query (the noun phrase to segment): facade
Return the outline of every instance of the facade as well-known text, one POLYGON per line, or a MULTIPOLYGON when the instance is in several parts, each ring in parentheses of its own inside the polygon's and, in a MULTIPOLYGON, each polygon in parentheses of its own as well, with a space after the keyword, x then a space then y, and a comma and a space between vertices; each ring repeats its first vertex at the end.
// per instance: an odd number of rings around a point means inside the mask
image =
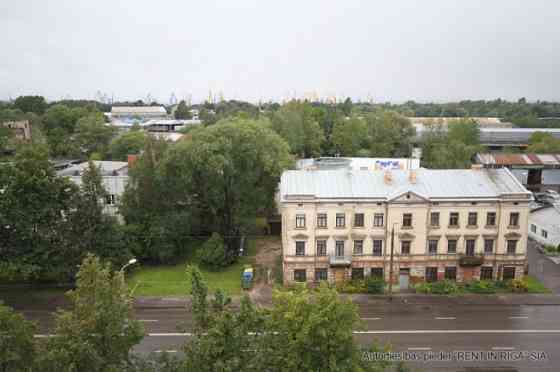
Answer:
POLYGON ((22 141, 31 141, 31 125, 28 120, 21 120, 19 121, 12 121, 2 122, 0 125, 5 128, 7 128, 12 131, 15 139, 22 141))
POLYGON ((296 169, 307 170, 328 170, 341 169, 364 170, 371 170, 403 169, 406 170, 420 168, 420 160, 411 158, 378 158, 356 157, 321 157, 319 158, 315 158, 301 159, 296 162, 296 169))
POLYGON ((168 117, 166 109, 162 106, 113 106, 111 109, 111 120, 116 121, 135 121, 133 120, 143 121, 151 119, 164 119, 168 117))
POLYGON ((420 125, 433 124, 446 126, 461 119, 468 119, 482 128, 512 128, 513 124, 509 122, 502 122, 500 118, 494 117, 469 117, 465 118, 459 117, 409 117, 409 119, 413 125, 420 125))
MULTIPOLYGON (((107 193, 106 199, 103 200, 104 206, 104 212, 111 215, 118 215, 118 205, 127 185, 129 178, 128 176, 129 162, 103 161, 94 161, 95 166, 99 168, 101 174, 103 185, 107 193)), ((88 162, 82 162, 58 171, 57 176, 67 177, 79 186, 83 182, 81 177, 83 172, 88 166, 88 162)))
POLYGON ((528 236, 532 239, 543 245, 551 245, 557 247, 560 243, 560 210, 558 205, 549 205, 532 210, 529 216, 529 227, 528 236))
POLYGON ((507 169, 437 170, 419 169, 410 171, 351 171, 345 170, 323 171, 285 171, 281 178, 279 204, 282 220, 283 266, 285 284, 301 281, 311 283, 321 280, 336 282, 368 276, 380 276, 389 281, 391 237, 394 230, 394 259, 392 280, 404 289, 412 282, 440 280, 445 278, 466 281, 473 279, 505 279, 521 277, 525 266, 530 194, 507 169))

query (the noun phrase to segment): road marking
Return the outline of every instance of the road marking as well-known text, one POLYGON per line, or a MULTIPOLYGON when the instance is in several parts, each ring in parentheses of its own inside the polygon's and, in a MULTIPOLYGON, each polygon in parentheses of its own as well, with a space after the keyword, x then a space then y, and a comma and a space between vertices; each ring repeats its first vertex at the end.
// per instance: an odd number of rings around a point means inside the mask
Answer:
POLYGON ((431 350, 431 347, 409 347, 408 350, 415 351, 427 351, 431 350))
POLYGON ((529 334, 536 333, 534 334, 543 333, 549 334, 556 333, 560 334, 560 330, 552 330, 548 329, 544 330, 529 330, 525 329, 513 330, 508 329, 496 330, 489 329, 483 330, 462 330, 457 330, 379 330, 357 331, 353 331, 354 334, 498 334, 502 333, 507 334, 529 334))
POLYGON ((530 317, 526 316, 511 316, 507 318, 511 319, 527 319, 530 317))
POLYGON ((383 318, 375 317, 365 317, 360 319, 367 320, 379 320, 383 318))
POLYGON ((435 317, 436 320, 454 320, 457 318, 455 317, 435 317))
POLYGON ((514 347, 492 347, 492 350, 513 350, 516 348, 514 347))
POLYGON ((176 333, 149 333, 146 335, 153 337, 176 337, 187 336, 191 336, 194 334, 190 333, 180 333, 174 332, 176 333))
POLYGON ((138 321, 143 322, 157 322, 160 320, 152 319, 141 319, 138 321))
POLYGON ((177 353, 177 350, 155 350, 155 353, 177 353))

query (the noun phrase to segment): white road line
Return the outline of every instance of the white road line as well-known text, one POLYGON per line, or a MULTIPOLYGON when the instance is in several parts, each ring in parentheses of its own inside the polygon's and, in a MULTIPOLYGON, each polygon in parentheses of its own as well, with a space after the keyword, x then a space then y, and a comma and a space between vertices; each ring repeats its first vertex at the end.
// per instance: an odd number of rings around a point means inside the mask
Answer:
POLYGON ((436 320, 454 320, 457 318, 455 317, 435 317, 436 320))
POLYGON ((516 348, 514 347, 492 347, 492 350, 513 350, 516 348))
POLYGON ((174 332, 176 333, 149 333, 146 335, 153 337, 176 337, 187 336, 191 336, 194 334, 190 333, 180 333, 174 332))
POLYGON ((155 353, 175 353, 178 351, 176 350, 155 350, 155 353))
POLYGON ((526 316, 511 316, 507 318, 511 319, 527 319, 530 317, 526 316))
POLYGON ((409 347, 408 350, 415 351, 426 351, 431 350, 431 347, 409 347))
POLYGON ((485 330, 379 330, 357 331, 353 331, 354 334, 501 334, 499 333, 508 334, 540 334, 538 333, 549 334, 560 333, 560 330, 552 330, 548 329, 544 330, 530 330, 526 329, 512 330, 507 329, 497 330, 487 329, 485 330))
POLYGON ((138 321, 143 322, 159 322, 159 320, 153 319, 141 319, 138 321))
POLYGON ((360 319, 367 320, 379 320, 383 318, 375 317, 364 317, 360 319))

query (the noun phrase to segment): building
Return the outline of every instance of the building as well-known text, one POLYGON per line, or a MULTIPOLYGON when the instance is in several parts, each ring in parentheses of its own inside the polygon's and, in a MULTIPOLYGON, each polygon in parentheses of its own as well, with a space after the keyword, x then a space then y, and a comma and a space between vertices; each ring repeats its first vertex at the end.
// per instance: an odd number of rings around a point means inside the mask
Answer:
POLYGON ((413 125, 437 124, 446 126, 456 121, 464 119, 468 119, 480 126, 482 128, 512 128, 513 124, 509 122, 502 122, 500 118, 494 117, 409 117, 409 119, 413 125))
POLYGON ((166 119, 168 116, 166 109, 162 106, 112 106, 110 116, 112 121, 119 121, 130 122, 137 121, 142 122, 151 119, 166 119))
POLYGON ((364 170, 371 170, 399 169, 403 170, 416 169, 420 168, 420 163, 419 159, 407 158, 387 158, 343 157, 322 157, 318 158, 301 159, 296 162, 296 169, 305 170, 328 170, 341 169, 364 170))
MULTIPOLYGON (((103 201, 104 205, 104 211, 111 215, 118 215, 118 205, 127 185, 129 179, 128 174, 129 165, 135 160, 135 156, 129 156, 129 162, 103 161, 93 161, 94 165, 99 168, 102 179, 103 185, 107 193, 106 199, 103 201)), ((81 162, 81 163, 73 165, 57 171, 57 176, 67 177, 79 186, 82 184, 82 175, 84 170, 88 168, 88 162, 81 162)))
POLYGON ((22 120, 18 121, 8 121, 0 123, 0 126, 7 128, 11 131, 15 139, 22 141, 30 141, 32 137, 31 126, 28 120, 22 120))
POLYGON ((517 154, 495 153, 478 153, 475 158, 475 162, 482 165, 485 168, 508 168, 525 187, 532 191, 541 191, 549 189, 560 190, 560 154, 545 154, 521 153, 517 154))
POLYGON ((551 245, 557 247, 560 245, 560 208, 558 204, 549 204, 533 210, 532 210, 529 216, 529 229, 528 236, 532 239, 543 245, 551 245))
POLYGON ((409 282, 441 280, 445 278, 461 281, 473 279, 506 279, 522 277, 526 263, 526 249, 530 194, 507 169, 477 169, 466 170, 437 170, 421 169, 409 171, 362 171, 340 170, 316 171, 293 170, 284 172, 281 179, 278 203, 282 221, 283 265, 285 284, 301 281, 311 283, 321 280, 336 282, 373 275, 389 280, 391 236, 394 228, 394 282, 400 284, 401 289, 408 288, 409 282))
POLYGON ((202 121, 192 119, 188 120, 176 119, 153 119, 146 122, 141 125, 145 128, 150 132, 175 132, 185 128, 200 125, 202 121))

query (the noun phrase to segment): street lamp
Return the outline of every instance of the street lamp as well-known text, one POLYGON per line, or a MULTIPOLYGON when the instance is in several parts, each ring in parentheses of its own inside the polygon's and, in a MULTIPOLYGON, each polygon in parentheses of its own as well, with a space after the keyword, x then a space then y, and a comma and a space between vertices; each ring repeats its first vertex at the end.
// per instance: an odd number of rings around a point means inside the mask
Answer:
POLYGON ((124 271, 127 267, 136 263, 137 263, 137 259, 135 258, 133 258, 129 260, 128 263, 127 263, 121 267, 120 272, 122 272, 124 278, 124 271))

